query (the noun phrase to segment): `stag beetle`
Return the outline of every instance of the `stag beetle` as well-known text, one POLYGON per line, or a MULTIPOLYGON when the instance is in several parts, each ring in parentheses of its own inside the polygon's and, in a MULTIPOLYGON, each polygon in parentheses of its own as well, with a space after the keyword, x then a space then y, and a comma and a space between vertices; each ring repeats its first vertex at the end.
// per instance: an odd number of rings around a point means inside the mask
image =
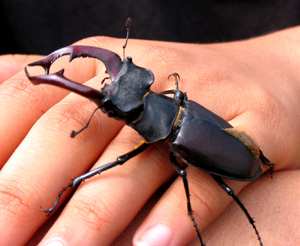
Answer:
POLYGON ((240 181, 251 181, 256 179, 263 173, 262 165, 269 168, 272 174, 274 166, 264 155, 252 138, 244 132, 234 127, 222 118, 192 100, 188 100, 187 95, 179 90, 178 82, 179 76, 176 72, 170 75, 175 77, 176 89, 157 93, 149 90, 154 80, 154 74, 149 70, 135 65, 130 57, 125 58, 125 53, 131 20, 129 18, 126 23, 127 32, 126 41, 123 47, 124 57, 123 62, 117 53, 100 48, 85 46, 73 46, 62 48, 50 54, 43 59, 28 65, 29 66, 42 66, 45 70, 46 75, 36 76, 31 76, 25 67, 25 72, 30 81, 34 84, 44 83, 61 87, 77 93, 94 101, 98 106, 85 126, 79 131, 70 133, 73 138, 87 127, 95 112, 100 109, 109 116, 121 121, 136 130, 145 140, 133 150, 119 157, 114 161, 95 169, 75 178, 61 190, 54 204, 49 210, 41 210, 49 215, 56 207, 64 191, 71 187, 76 188, 81 182, 116 166, 121 165, 144 151, 152 144, 160 141, 167 142, 170 150, 170 161, 183 181, 187 202, 188 215, 192 221, 201 244, 204 246, 197 224, 194 218, 190 200, 190 196, 186 168, 177 161, 178 157, 184 162, 211 174, 213 178, 227 194, 231 196, 244 212, 255 231, 260 244, 263 245, 262 241, 254 221, 243 204, 232 190, 221 178, 225 178, 240 181), (99 59, 104 63, 111 82, 103 87, 101 91, 92 88, 69 80, 64 75, 64 70, 49 75, 50 66, 55 60, 64 55, 70 55, 70 62, 77 57, 90 57, 99 59))

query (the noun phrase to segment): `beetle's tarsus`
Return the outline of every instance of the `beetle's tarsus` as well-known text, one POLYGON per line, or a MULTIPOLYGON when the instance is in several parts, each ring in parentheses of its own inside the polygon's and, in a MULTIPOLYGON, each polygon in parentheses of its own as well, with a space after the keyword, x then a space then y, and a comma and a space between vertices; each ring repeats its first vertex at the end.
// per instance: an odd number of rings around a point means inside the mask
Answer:
MULTIPOLYGON (((271 167, 265 172, 269 172, 271 176, 271 179, 273 179, 274 168, 275 164, 269 163, 272 164, 271 167)), ((268 166, 269 166, 269 165, 268 164, 268 166)))
POLYGON ((267 172, 270 172, 271 176, 272 179, 273 177, 273 173, 275 168, 275 164, 270 162, 268 158, 265 156, 261 150, 259 150, 260 154, 260 158, 263 164, 263 166, 268 168, 269 166, 269 168, 267 172))
POLYGON ((54 210, 55 209, 51 209, 51 208, 47 210, 45 210, 42 208, 39 209, 43 212, 47 214, 46 215, 48 218, 54 210))
POLYGON ((178 80, 180 80, 180 78, 179 74, 175 72, 176 73, 171 73, 168 77, 168 79, 172 76, 176 77, 175 78, 175 80, 176 90, 179 91, 179 84, 178 80))
POLYGON ((68 188, 73 187, 73 183, 74 182, 70 183, 63 188, 59 193, 57 197, 55 202, 54 202, 53 206, 46 210, 45 211, 42 207, 41 210, 42 211, 45 213, 46 213, 47 217, 49 217, 51 213, 55 210, 59 202, 60 198, 62 195, 68 188))

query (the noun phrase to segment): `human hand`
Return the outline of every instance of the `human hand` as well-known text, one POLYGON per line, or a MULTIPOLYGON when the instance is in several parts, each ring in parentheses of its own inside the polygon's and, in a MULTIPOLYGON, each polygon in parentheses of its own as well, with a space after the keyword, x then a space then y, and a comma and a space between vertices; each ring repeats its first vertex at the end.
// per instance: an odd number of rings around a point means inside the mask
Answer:
MULTIPOLYGON (((33 86, 22 72, 0 84, 0 113, 2 121, 0 127, 1 164, 3 167, 0 174, 0 245, 22 245, 32 237, 38 228, 46 222, 47 218, 39 209, 51 206, 59 190, 73 178, 92 168, 112 161, 118 156, 131 150, 141 139, 134 131, 103 114, 98 113, 87 130, 73 139, 69 138, 70 131, 80 129, 96 106, 84 98, 61 89, 47 85, 33 86)), ((234 126, 242 125, 257 141, 267 157, 276 164, 275 170, 298 169, 298 154, 300 117, 297 108, 299 89, 297 60, 300 56, 295 40, 285 38, 300 30, 296 28, 251 40, 231 43, 203 45, 131 40, 126 51, 137 65, 150 69, 155 75, 153 90, 158 92, 174 88, 174 82, 166 79, 171 72, 180 73, 180 90, 187 92, 189 99, 196 101, 230 122, 234 126)), ((153 193, 163 184, 174 177, 175 173, 170 164, 168 150, 163 144, 157 144, 148 150, 124 165, 85 182, 80 186, 50 229, 43 242, 56 238, 68 245, 110 245, 128 224, 153 193)), ((185 245, 196 236, 192 223, 186 213, 186 201, 181 179, 177 178, 162 196, 136 234, 135 240, 141 239, 144 232, 158 223, 168 226, 171 238, 167 245, 185 245)), ((189 166, 187 170, 190 185, 192 204, 198 226, 202 230, 221 214, 231 200, 212 179, 210 175, 189 166)), ((96 88, 100 88, 99 82, 105 77, 103 64, 91 59, 78 59, 70 64, 64 58, 56 62, 59 67, 67 67, 66 76, 96 88)), ((121 54, 124 41, 110 38, 90 38, 76 43, 82 45, 98 46, 121 54)), ((226 181, 238 194, 247 184, 246 182, 226 181)), ((264 242, 265 227, 261 226, 258 216, 246 205, 251 215, 256 218, 257 226, 264 242)), ((246 239, 258 243, 254 232, 248 227, 251 237, 246 239)), ((259 180, 251 183, 257 189, 263 185, 259 180)), ((243 194, 250 199, 253 193, 247 192, 248 186, 243 194)), ((168 240, 167 230, 165 235, 161 235, 157 238, 168 240)), ((248 224, 247 218, 241 217, 242 223, 248 224)), ((32 74, 39 71, 31 68, 32 74)), ((204 233, 203 240, 208 241, 204 233)), ((209 227, 207 235, 211 235, 209 227)))

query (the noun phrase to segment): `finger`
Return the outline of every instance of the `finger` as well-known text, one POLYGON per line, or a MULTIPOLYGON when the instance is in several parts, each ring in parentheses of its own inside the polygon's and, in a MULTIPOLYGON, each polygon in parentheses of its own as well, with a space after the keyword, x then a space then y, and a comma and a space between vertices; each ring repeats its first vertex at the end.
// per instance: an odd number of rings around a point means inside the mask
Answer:
POLYGON ((41 59, 41 56, 33 55, 1 55, 0 58, 0 84, 5 81, 12 77, 14 75, 23 70, 24 68, 27 64, 37 60, 41 59))
MULTIPOLYGON (((79 135, 74 139, 69 138, 71 130, 81 128, 85 123, 96 106, 88 100, 75 94, 70 95, 47 111, 32 128, 1 171, 0 176, 0 208, 2 212, 0 214, 1 245, 24 244, 34 232, 46 219, 45 214, 40 211, 41 207, 46 208, 50 205, 60 189, 74 177, 80 174, 86 170, 94 163, 110 140, 114 137, 122 125, 119 121, 112 120, 102 114, 96 114, 92 121, 88 130, 79 135)), ((98 83, 98 79, 96 77, 87 84, 94 85, 98 83)))
MULTIPOLYGON (((0 116, 1 120, 0 129, 0 167, 2 167, 6 161, 16 148, 25 136, 36 120, 48 110, 52 106, 58 102, 70 92, 48 85, 35 86, 30 83, 26 77, 24 71, 21 72, 4 82, 0 86, 0 116)), ((58 66, 62 65, 68 67, 68 74, 74 76, 79 83, 94 76, 95 66, 93 66, 92 61, 88 61, 82 65, 75 60, 73 64, 68 64, 67 60, 61 60, 58 64, 58 66)), ((45 73, 40 69, 33 68, 29 71, 34 74, 37 73, 45 73)))
MULTIPOLYGON (((22 73, 4 83, 1 87, 3 99, 7 104, 17 109, 15 114, 3 106, 1 114, 5 115, 8 120, 3 123, 3 130, 4 138, 0 138, 6 141, 3 158, 4 162, 16 148, 36 120, 46 111, 48 112, 32 129, 29 134, 15 152, 1 173, 3 175, 2 184, 2 194, 4 197, 8 196, 13 201, 18 200, 25 207, 16 209, 18 203, 12 206, 3 199, 2 209, 9 211, 3 215, 3 222, 12 219, 9 223, 17 229, 9 232, 2 240, 15 237, 15 233, 20 226, 22 220, 27 220, 37 215, 36 212, 28 211, 28 207, 36 207, 38 202, 34 198, 32 201, 30 195, 33 192, 43 196, 45 191, 49 192, 47 196, 51 195, 53 190, 58 187, 53 186, 42 191, 36 192, 35 187, 40 186, 39 180, 49 180, 50 174, 46 169, 51 165, 50 160, 53 155, 55 162, 55 169, 61 176, 65 176, 64 168, 59 168, 66 163, 73 164, 72 160, 79 156, 81 167, 86 169, 88 161, 83 161, 79 152, 74 155, 69 155, 74 146, 68 145, 66 139, 60 139, 55 133, 59 128, 63 130, 61 117, 70 105, 65 102, 65 110, 58 110, 60 106, 54 107, 55 109, 47 110, 53 105, 63 98, 67 93, 59 88, 45 86, 33 87, 29 84, 24 84, 24 73, 22 73), (45 159, 48 161, 43 168, 38 167, 33 165, 45 159), (27 212, 28 217, 20 216, 12 217, 11 214, 15 213, 18 215, 22 210, 27 212), (17 186, 28 183, 28 190, 22 192, 17 186), (28 111, 22 111, 23 108, 19 106, 19 101, 27 103, 29 107, 25 107, 28 111), (65 158, 58 158, 62 153, 63 147, 67 147, 65 158), (7 132, 10 127, 16 130, 14 135, 7 132), (26 116, 17 118, 17 113, 21 112, 26 116), (59 111, 60 116, 55 117, 55 110, 59 111), (45 124, 45 128, 41 127, 45 122, 49 122, 49 125, 45 124), (53 95, 47 102, 49 93, 53 95), (45 147, 41 147, 43 143, 49 143, 45 147), (36 103, 36 98, 40 99, 40 103, 36 103), (17 172, 17 170, 24 170, 24 173, 17 172), (38 174, 33 171, 39 169, 38 174), (21 169, 24 165, 27 169, 21 169), (29 148, 31 153, 27 154, 29 148), (42 177, 44 173, 47 177, 42 177), (24 88, 27 89, 24 94, 24 88), (36 92, 33 90, 41 90, 36 92)), ((28 226, 19 240, 25 240, 37 227, 42 222, 38 220, 34 221, 30 220, 31 224, 28 226)), ((71 75, 77 75, 77 79, 82 77, 73 71, 83 67, 75 65, 71 71, 71 75)), ((86 77, 90 76, 90 70, 94 70, 94 66, 90 66, 84 72, 86 77)), ((69 117, 71 122, 74 117, 72 109, 69 117)), ((102 152, 100 147, 97 153, 102 152)), ((9 228, 5 228, 6 233, 9 228)), ((61 185, 58 182, 57 186, 61 185)), ((112 127, 112 133, 114 132, 112 127)))
MULTIPOLYGON (((249 211, 254 211, 256 224, 259 230, 264 244, 269 245, 275 245, 279 242, 287 242, 288 245, 298 245, 300 239, 297 232, 298 228, 299 208, 299 203, 297 199, 297 192, 299 192, 298 182, 299 176, 299 171, 285 171, 277 172, 272 180, 269 175, 263 175, 261 179, 256 180, 246 187, 239 195, 241 200, 249 211), (289 199, 289 203, 285 202, 289 199), (266 197, 266 191, 268 194, 266 197)), ((205 240, 206 245, 243 245, 245 241, 257 246, 257 239, 250 224, 248 223, 246 218, 236 203, 233 202, 224 210, 220 216, 216 219, 203 231, 202 235, 205 240)), ((137 228, 140 220, 150 212, 151 203, 145 209, 133 222, 128 229, 126 229, 114 244, 115 246, 120 245, 126 245, 131 243, 135 228, 137 228)), ((189 246, 198 246, 200 241, 196 237, 189 246)))
MULTIPOLYGON (((262 178, 255 181, 245 188, 240 194, 240 198, 248 209, 255 212, 255 218, 256 224, 261 234, 262 240, 265 245, 276 245, 280 242, 285 242, 286 245, 298 245, 300 241, 298 230, 298 222, 300 207, 299 198, 299 170, 293 171, 283 171, 277 172, 273 179, 270 179, 269 175, 264 175, 262 178)), ((232 203, 222 214, 220 217, 207 227, 203 234, 206 239, 207 245, 242 245, 246 242, 253 242, 253 245, 257 245, 255 236, 252 232, 251 227, 247 222, 236 204, 232 203)), ((196 241, 191 245, 199 245, 196 241)))
MULTIPOLYGON (((187 213, 187 200, 183 185, 181 178, 177 178, 176 180, 155 206, 149 215, 137 231, 133 239, 135 244, 148 243, 148 245, 185 245, 197 236, 195 229, 191 220, 187 213), (161 229, 163 226, 164 230, 161 229)), ((226 194, 212 178, 210 175, 193 167, 187 167, 187 175, 191 196, 191 204, 194 212, 194 216, 200 230, 202 230, 217 217, 226 206, 231 202, 231 198, 226 194)), ((226 182, 238 193, 245 184, 231 181, 226 182)))
MULTIPOLYGON (((135 236, 134 241, 137 245, 142 242, 151 245, 183 245, 190 241, 196 234, 190 219, 187 215, 186 209, 180 211, 179 208, 183 208, 187 206, 182 202, 187 200, 184 192, 179 196, 180 206, 178 204, 178 192, 179 188, 173 184, 165 194, 138 231, 135 236), (181 219, 186 218, 185 224, 181 219), (162 226, 164 226, 165 230, 162 230, 162 226), (156 241, 158 240, 166 240, 164 241, 156 241)), ((204 229, 207 225, 221 213, 231 201, 231 198, 220 188, 218 184, 213 181, 209 174, 206 174, 192 167, 189 167, 188 178, 190 185, 192 207, 195 212, 195 217, 200 230, 204 229), (207 175, 209 179, 205 178, 207 175)), ((236 182, 232 181, 226 181, 230 185, 232 182, 232 187, 237 194, 247 183, 236 182)), ((244 119, 241 114, 239 121, 235 118, 233 122, 248 126, 249 124, 248 114, 244 119)), ((182 181, 180 179, 178 185, 182 185, 182 181)), ((253 122, 249 122, 251 127, 253 122)))
MULTIPOLYGON (((271 162, 276 164, 275 171, 281 170, 289 168, 295 159, 295 153, 297 148, 296 139, 292 137, 287 140, 285 136, 291 136, 292 134, 290 128, 282 128, 280 124, 275 123, 274 115, 277 114, 273 111, 277 106, 272 100, 268 100, 268 103, 264 103, 262 99, 260 99, 261 103, 256 104, 256 108, 264 108, 260 110, 247 109, 241 114, 236 117, 232 120, 230 122, 233 126, 238 127, 243 131, 244 131, 252 137, 264 154, 271 162)), ((281 120, 283 124, 287 124, 287 119, 283 117, 281 120)), ((257 94, 260 92, 256 92, 257 94)))
MULTIPOLYGON (((159 187, 174 174, 173 169, 166 165, 168 158, 165 154, 166 149, 159 144, 155 147, 151 147, 144 152, 120 166, 110 170, 85 182, 74 195, 61 216, 51 229, 43 240, 42 244, 52 241, 58 240, 70 245, 110 245, 115 239, 126 227, 149 198, 155 191, 159 187)), ((126 126, 110 144, 101 157, 94 168, 114 160, 118 156, 131 150, 141 139, 135 132, 126 126)))

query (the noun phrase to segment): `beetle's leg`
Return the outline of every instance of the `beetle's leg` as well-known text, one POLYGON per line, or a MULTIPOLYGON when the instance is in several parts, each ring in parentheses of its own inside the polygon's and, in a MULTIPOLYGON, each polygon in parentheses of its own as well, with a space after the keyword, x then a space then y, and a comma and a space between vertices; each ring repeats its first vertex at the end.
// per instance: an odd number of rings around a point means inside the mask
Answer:
POLYGON ((176 90, 171 90, 162 92, 161 94, 167 94, 174 93, 174 99, 176 104, 180 106, 182 106, 184 101, 187 100, 187 95, 181 91, 179 89, 179 84, 178 79, 180 79, 180 77, 178 73, 173 73, 168 76, 168 80, 171 76, 174 76, 175 80, 175 82, 176 90))
POLYGON ((170 153, 170 159, 172 164, 179 175, 182 179, 184 184, 184 187, 187 199, 187 206, 188 214, 190 217, 196 230, 198 238, 199 238, 201 245, 201 246, 205 246, 205 245, 203 241, 197 224, 193 215, 190 198, 189 187, 187 178, 187 174, 183 167, 177 162, 176 158, 173 153, 170 153))
POLYGON ((260 152, 260 158, 264 166, 269 167, 270 167, 268 171, 271 173, 271 178, 273 178, 273 176, 274 168, 275 164, 270 162, 268 158, 265 156, 261 150, 259 150, 260 152))
POLYGON ((172 75, 173 77, 174 75, 175 79, 176 90, 179 91, 179 87, 178 78, 180 79, 180 77, 178 73, 172 73, 168 76, 168 80, 172 75))
POLYGON ((133 150, 117 158, 116 161, 109 163, 90 171, 73 179, 72 182, 65 186, 59 193, 53 206, 46 210, 45 210, 41 208, 43 212, 47 213, 47 217, 48 216, 54 211, 57 206, 61 196, 67 189, 73 187, 73 188, 77 188, 80 184, 82 182, 98 174, 101 174, 102 172, 112 168, 118 165, 122 165, 123 164, 132 158, 143 152, 145 150, 151 145, 146 142, 144 142, 140 145, 139 145, 133 150))
POLYGON ((168 94, 174 94, 175 96, 176 90, 168 90, 166 91, 165 91, 159 93, 165 95, 168 94))
POLYGON ((253 218, 252 218, 247 210, 243 204, 234 192, 234 190, 227 185, 220 177, 212 174, 212 176, 219 185, 225 190, 227 194, 231 196, 243 211, 244 213, 247 217, 250 223, 254 229, 259 241, 261 246, 263 246, 263 244, 261 240, 261 238, 257 229, 255 225, 255 222, 253 218))

